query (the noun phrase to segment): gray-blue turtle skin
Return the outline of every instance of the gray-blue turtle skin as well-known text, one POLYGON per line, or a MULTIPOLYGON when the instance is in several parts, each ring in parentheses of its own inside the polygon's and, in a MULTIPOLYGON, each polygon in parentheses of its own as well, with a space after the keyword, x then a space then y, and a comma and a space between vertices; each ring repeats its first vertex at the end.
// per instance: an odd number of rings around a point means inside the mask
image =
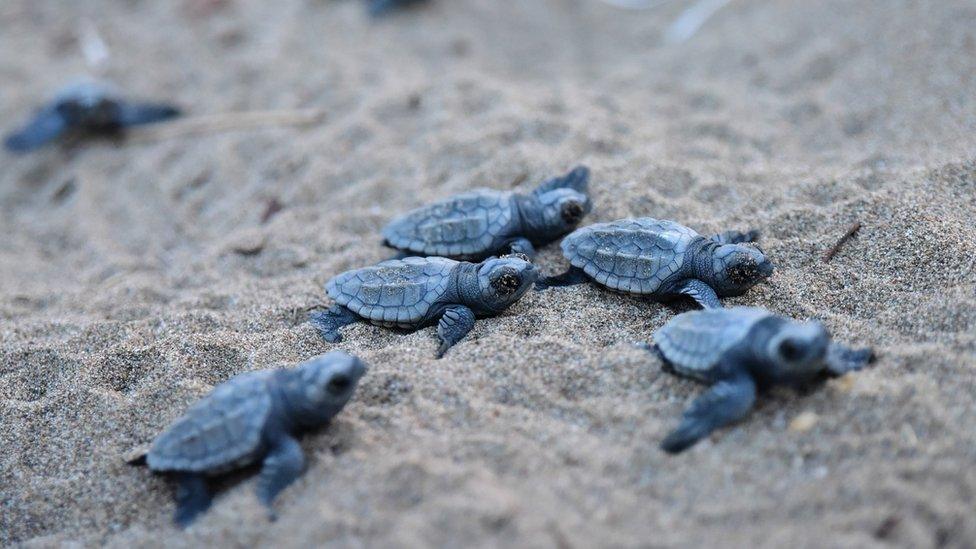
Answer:
POLYGON ((379 17, 399 9, 421 4, 429 0, 367 0, 367 8, 370 15, 374 17, 379 17))
POLYGON ((388 260, 371 267, 352 270, 336 276, 327 283, 326 290, 337 304, 327 311, 313 313, 311 321, 326 340, 334 343, 341 340, 339 329, 358 320, 365 320, 377 325, 412 330, 437 323, 441 345, 437 353, 438 358, 460 340, 473 328, 475 319, 499 314, 521 298, 537 279, 537 272, 531 263, 515 256, 503 256, 478 263, 462 262, 440 257, 413 257, 400 260, 388 260))
POLYGON ((665 438, 660 447, 668 453, 678 453, 690 447, 716 429, 745 417, 753 407, 758 389, 774 385, 797 386, 821 376, 838 376, 861 369, 874 358, 871 349, 852 349, 833 341, 827 329, 818 321, 798 322, 756 307, 734 307, 723 309, 710 309, 686 312, 677 316, 653 334, 656 349, 673 372, 710 385, 710 389, 696 399, 686 411, 679 426, 665 438))
POLYGON ((33 117, 20 128, 7 136, 4 143, 8 150, 19 153, 31 151, 52 142, 63 135, 104 134, 117 134, 127 127, 166 120, 179 115, 179 109, 169 104, 127 101, 108 84, 92 81, 86 81, 69 86, 61 91, 46 105, 34 113, 33 117))
POLYGON ((217 475, 255 463, 262 463, 256 493, 273 518, 272 503, 277 494, 297 478, 304 469, 304 457, 296 437, 303 431, 325 425, 346 405, 365 370, 365 365, 357 358, 338 350, 311 359, 292 369, 265 370, 241 374, 219 385, 208 395, 194 405, 154 441, 144 461, 153 472, 174 475, 177 481, 175 522, 184 528, 209 508, 212 497, 207 486, 207 477, 217 475))
POLYGON ((587 193, 590 171, 582 165, 563 176, 548 180, 528 195, 507 191, 477 189, 413 210, 389 223, 383 230, 384 243, 409 255, 420 256, 436 256, 475 261, 502 253, 520 253, 532 258, 535 248, 552 242, 575 228, 592 207, 587 193))
POLYGON ((747 232, 729 231, 706 238, 691 229, 675 222, 644 217, 595 224, 578 229, 562 240, 561 248, 571 267, 566 273, 541 280, 535 288, 542 289, 551 286, 565 286, 592 280, 612 290, 659 300, 669 300, 684 295, 693 298, 704 308, 722 307, 718 296, 734 296, 743 294, 754 285, 772 274, 773 265, 753 242, 759 234, 754 231, 747 232))

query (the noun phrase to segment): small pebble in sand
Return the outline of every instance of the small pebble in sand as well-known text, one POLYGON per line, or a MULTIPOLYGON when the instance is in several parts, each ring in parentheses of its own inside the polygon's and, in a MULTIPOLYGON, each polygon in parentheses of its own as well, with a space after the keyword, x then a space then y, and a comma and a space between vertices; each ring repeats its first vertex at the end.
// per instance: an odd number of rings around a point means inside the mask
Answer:
POLYGON ((789 431, 800 433, 808 431, 814 427, 820 418, 815 412, 809 411, 804 411, 798 415, 789 423, 789 431))

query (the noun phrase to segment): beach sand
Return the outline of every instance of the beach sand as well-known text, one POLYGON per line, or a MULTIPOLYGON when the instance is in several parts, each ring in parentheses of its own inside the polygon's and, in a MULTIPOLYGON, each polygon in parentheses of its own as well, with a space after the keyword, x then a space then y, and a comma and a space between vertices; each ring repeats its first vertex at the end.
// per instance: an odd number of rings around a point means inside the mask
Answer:
MULTIPOLYGON (((191 118, 246 111, 283 111, 249 127, 233 114, 187 131, 187 122, 138 131, 127 142, 93 141, 0 160, 0 543, 171 546, 501 547, 840 546, 974 547, 976 540, 976 8, 971 1, 734 0, 685 43, 666 45, 661 37, 689 2, 672 1, 648 11, 624 11, 593 0, 442 0, 374 23, 354 0, 41 1, 6 0, 0 8, 0 121, 10 130, 47 94, 85 72, 78 22, 91 19, 111 51, 105 75, 135 96, 176 100, 191 118), (592 167, 593 223, 634 215, 674 219, 703 232, 755 227, 778 270, 770 282, 725 303, 755 305, 800 318, 820 318, 842 342, 874 346, 880 358, 871 368, 802 393, 782 389, 763 396, 751 416, 677 457, 657 447, 702 386, 662 372, 660 360, 633 346, 691 304, 660 305, 584 285, 528 295, 500 317, 480 321, 469 336, 438 361, 433 327, 407 334, 362 324, 348 327, 342 344, 325 344, 306 321, 309 309, 329 302, 322 285, 337 273, 387 258, 378 232, 396 213, 480 185, 526 190, 581 163, 592 167), (212 510, 186 532, 172 526, 172 484, 124 461, 215 385, 241 372, 293 363, 336 347, 355 353, 371 365, 354 399, 330 427, 303 438, 309 469, 277 501, 278 521, 268 523, 248 474, 224 482, 212 510), (862 228, 828 263, 822 257, 855 221, 862 228), (323 116, 299 128, 287 121, 294 110, 323 116)), ((536 261, 549 274, 566 268, 557 245, 549 245, 536 261)))

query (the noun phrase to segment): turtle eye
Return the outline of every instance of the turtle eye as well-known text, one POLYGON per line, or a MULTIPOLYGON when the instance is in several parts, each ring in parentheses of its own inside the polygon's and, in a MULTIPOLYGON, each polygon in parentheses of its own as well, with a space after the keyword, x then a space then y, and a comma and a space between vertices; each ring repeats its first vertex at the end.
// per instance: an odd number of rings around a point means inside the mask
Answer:
POLYGON ((327 390, 334 395, 341 395, 349 388, 351 381, 346 375, 337 375, 332 378, 327 385, 327 390))
POLYGON ((561 210, 561 216, 564 222, 568 224, 575 224, 579 222, 583 215, 583 208, 578 202, 569 202, 562 205, 561 210))
POLYGON ((794 340, 786 339, 780 343, 778 350, 781 357, 788 362, 794 362, 799 360, 803 356, 803 352, 799 345, 794 340))
POLYGON ((492 287, 501 294, 509 294, 517 290, 520 284, 520 279, 518 275, 510 270, 507 270, 492 281, 492 287))

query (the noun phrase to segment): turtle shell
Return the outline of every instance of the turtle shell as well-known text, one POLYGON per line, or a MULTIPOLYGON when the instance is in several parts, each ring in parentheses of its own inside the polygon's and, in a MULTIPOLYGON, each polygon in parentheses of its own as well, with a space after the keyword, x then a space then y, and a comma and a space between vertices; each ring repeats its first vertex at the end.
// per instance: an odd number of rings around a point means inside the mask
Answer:
POLYGON ((502 246, 517 222, 514 193, 481 189, 458 195, 412 211, 388 224, 382 233, 387 243, 392 247, 423 255, 454 257, 472 257, 488 255, 502 246))
POLYGON ((393 326, 411 327, 425 320, 430 309, 448 292, 453 272, 460 262, 440 257, 421 258, 412 257, 406 259, 385 261, 374 266, 345 272, 330 280, 326 287, 328 294, 338 303, 362 317, 377 323, 393 326))
POLYGON ((657 293, 672 276, 680 272, 684 264, 686 250, 700 235, 696 232, 675 222, 658 220, 650 218, 636 218, 596 224, 578 229, 564 239, 561 246, 565 256, 570 262, 598 282, 612 289, 634 294, 649 295, 657 293))
POLYGON ((156 438, 147 456, 147 463, 154 471, 170 471, 219 473, 248 463, 262 449, 262 432, 272 408, 271 396, 266 385, 274 371, 261 371, 240 375, 219 385, 207 396, 195 404, 167 430, 156 438))
POLYGON ((696 378, 708 380, 711 369, 718 364, 726 351, 740 343, 758 321, 771 316, 770 312, 760 308, 746 307, 735 307, 726 309, 708 309, 686 312, 678 315, 654 333, 653 338, 658 349, 666 360, 680 373, 696 378))

